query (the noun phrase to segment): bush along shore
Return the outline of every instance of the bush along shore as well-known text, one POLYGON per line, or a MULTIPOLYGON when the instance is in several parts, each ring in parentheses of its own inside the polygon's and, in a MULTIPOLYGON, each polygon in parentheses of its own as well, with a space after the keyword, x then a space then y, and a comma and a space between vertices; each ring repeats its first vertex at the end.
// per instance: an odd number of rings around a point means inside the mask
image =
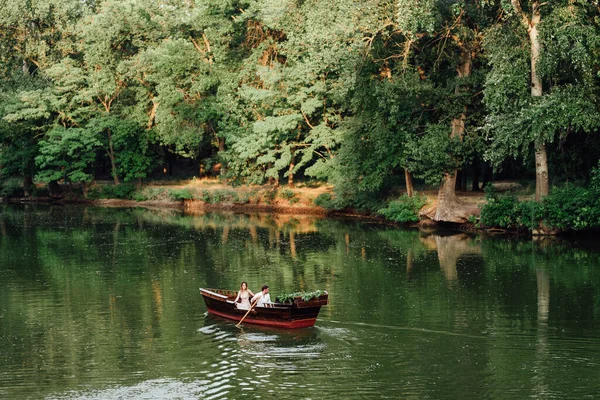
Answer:
POLYGON ((85 188, 80 185, 34 185, 24 189, 19 180, 12 180, 4 183, 0 182, 0 199, 6 202, 43 202, 69 204, 76 203, 113 207, 159 207, 182 208, 186 211, 194 212, 209 209, 227 209, 241 211, 261 211, 287 213, 300 213, 323 214, 328 211, 317 205, 315 199, 323 193, 332 190, 327 185, 312 187, 300 185, 294 188, 290 188, 266 185, 241 186, 231 186, 214 179, 193 180, 182 182, 155 182, 143 186, 124 183, 117 185, 105 183, 98 183, 85 188))
MULTIPOLYGON (((82 186, 34 185, 25 189, 16 180, 0 182, 0 198, 7 202, 35 202, 78 203, 114 207, 160 207, 181 208, 192 213, 215 209, 254 212, 258 211, 293 214, 339 214, 375 218, 385 222, 409 226, 428 226, 435 225, 428 216, 435 205, 436 191, 422 191, 409 196, 404 194, 387 201, 377 201, 360 208, 343 207, 335 196, 333 188, 327 185, 300 185, 296 187, 262 186, 231 186, 214 179, 209 180, 178 182, 158 182, 141 187, 131 184, 95 184, 84 190, 82 186)), ((458 229, 538 235, 554 235, 563 233, 598 230, 600 226, 600 174, 595 170, 589 183, 585 186, 572 184, 556 187, 540 202, 533 201, 530 195, 524 195, 509 191, 503 192, 495 191, 490 184, 483 194, 472 193, 468 198, 470 208, 475 211, 462 223, 451 225, 458 229)))

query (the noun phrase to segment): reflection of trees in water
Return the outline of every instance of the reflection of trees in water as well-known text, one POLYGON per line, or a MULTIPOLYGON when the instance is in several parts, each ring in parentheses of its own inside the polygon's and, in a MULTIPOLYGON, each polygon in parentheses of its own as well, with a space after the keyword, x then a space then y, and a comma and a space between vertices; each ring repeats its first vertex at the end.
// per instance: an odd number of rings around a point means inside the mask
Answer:
POLYGON ((534 380, 536 388, 536 392, 541 395, 549 394, 548 381, 550 373, 547 367, 550 354, 548 347, 548 323, 550 304, 550 278, 548 272, 542 269, 536 270, 537 293, 537 318, 536 341, 536 364, 534 380))
POLYGON ((465 255, 481 255, 481 250, 469 235, 465 234, 459 234, 443 236, 434 234, 421 237, 421 240, 428 249, 437 251, 441 271, 443 272, 446 279, 450 282, 456 281, 458 277, 457 268, 457 263, 459 258, 465 255))
MULTIPOLYGON (((6 309, 0 329, 0 337, 9 337, 8 326, 28 326, 32 334, 23 342, 7 348, 7 357, 25 368, 34 368, 40 357, 47 359, 52 369, 65 372, 90 370, 90 360, 108 370, 135 370, 137 365, 166 365, 168 370, 177 371, 177 363, 189 349, 166 348, 166 344, 179 343, 182 335, 194 336, 197 321, 205 310, 197 290, 199 286, 238 288, 240 280, 248 280, 254 289, 267 282, 275 290, 329 289, 331 305, 322 309, 321 318, 345 321, 368 321, 376 324, 425 327, 433 325, 503 336, 507 325, 524 332, 536 330, 536 354, 539 374, 540 390, 548 383, 548 371, 541 368, 551 354, 547 339, 555 322, 577 318, 573 329, 600 318, 600 278, 597 273, 600 257, 598 251, 561 242, 542 244, 519 240, 483 239, 463 234, 453 235, 428 234, 351 221, 321 219, 308 216, 278 218, 262 215, 210 214, 187 217, 175 211, 125 210, 86 208, 4 208, 0 208, 0 264, 12 281, 9 289, 0 291, 1 303, 6 309), (70 343, 92 343, 95 347, 91 350, 70 343)), ((514 373, 509 367, 514 360, 501 349, 474 355, 458 348, 456 352, 474 363, 489 363, 508 376, 514 373)), ((91 374, 78 374, 82 382, 94 378, 91 374)), ((51 380, 55 377, 41 372, 40 378, 51 380)), ((56 380, 58 386, 77 383, 56 380)), ((91 368, 95 374, 110 373, 91 368)), ((503 345, 510 349, 510 338, 503 345)))

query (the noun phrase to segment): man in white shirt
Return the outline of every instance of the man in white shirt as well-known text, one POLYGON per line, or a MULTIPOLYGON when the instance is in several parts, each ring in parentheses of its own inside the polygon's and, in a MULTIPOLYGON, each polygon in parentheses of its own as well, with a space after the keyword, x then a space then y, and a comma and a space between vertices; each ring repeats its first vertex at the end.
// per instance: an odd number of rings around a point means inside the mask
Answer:
POLYGON ((266 305, 271 303, 271 301, 269 293, 269 286, 267 285, 263 285, 262 288, 261 292, 260 292, 256 294, 252 297, 251 302, 253 305, 255 302, 257 307, 265 307, 266 305))

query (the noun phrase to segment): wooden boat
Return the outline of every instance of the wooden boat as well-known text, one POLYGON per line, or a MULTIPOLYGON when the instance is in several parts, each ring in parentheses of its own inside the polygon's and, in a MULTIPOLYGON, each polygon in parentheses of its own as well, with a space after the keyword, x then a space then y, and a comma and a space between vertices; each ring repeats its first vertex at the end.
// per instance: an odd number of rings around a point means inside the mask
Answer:
MULTIPOLYGON (((242 323, 263 325, 266 326, 284 328, 298 328, 309 327, 314 325, 321 307, 328 304, 328 294, 326 291, 325 294, 307 301, 302 300, 300 297, 296 297, 293 302, 279 303, 272 303, 263 307, 254 307, 246 317, 242 323)), ((209 313, 235 321, 239 321, 243 318, 248 310, 238 309, 234 301, 237 295, 237 291, 199 288, 209 313)))

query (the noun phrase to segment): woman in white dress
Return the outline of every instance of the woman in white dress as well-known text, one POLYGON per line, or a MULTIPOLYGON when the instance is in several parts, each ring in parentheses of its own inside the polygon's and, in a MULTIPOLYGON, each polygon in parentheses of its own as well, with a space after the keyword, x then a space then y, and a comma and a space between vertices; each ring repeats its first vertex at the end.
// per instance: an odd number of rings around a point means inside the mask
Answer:
POLYGON ((234 302, 235 302, 238 309, 246 310, 250 309, 250 300, 255 294, 250 290, 249 290, 246 282, 242 282, 236 298, 234 302))

